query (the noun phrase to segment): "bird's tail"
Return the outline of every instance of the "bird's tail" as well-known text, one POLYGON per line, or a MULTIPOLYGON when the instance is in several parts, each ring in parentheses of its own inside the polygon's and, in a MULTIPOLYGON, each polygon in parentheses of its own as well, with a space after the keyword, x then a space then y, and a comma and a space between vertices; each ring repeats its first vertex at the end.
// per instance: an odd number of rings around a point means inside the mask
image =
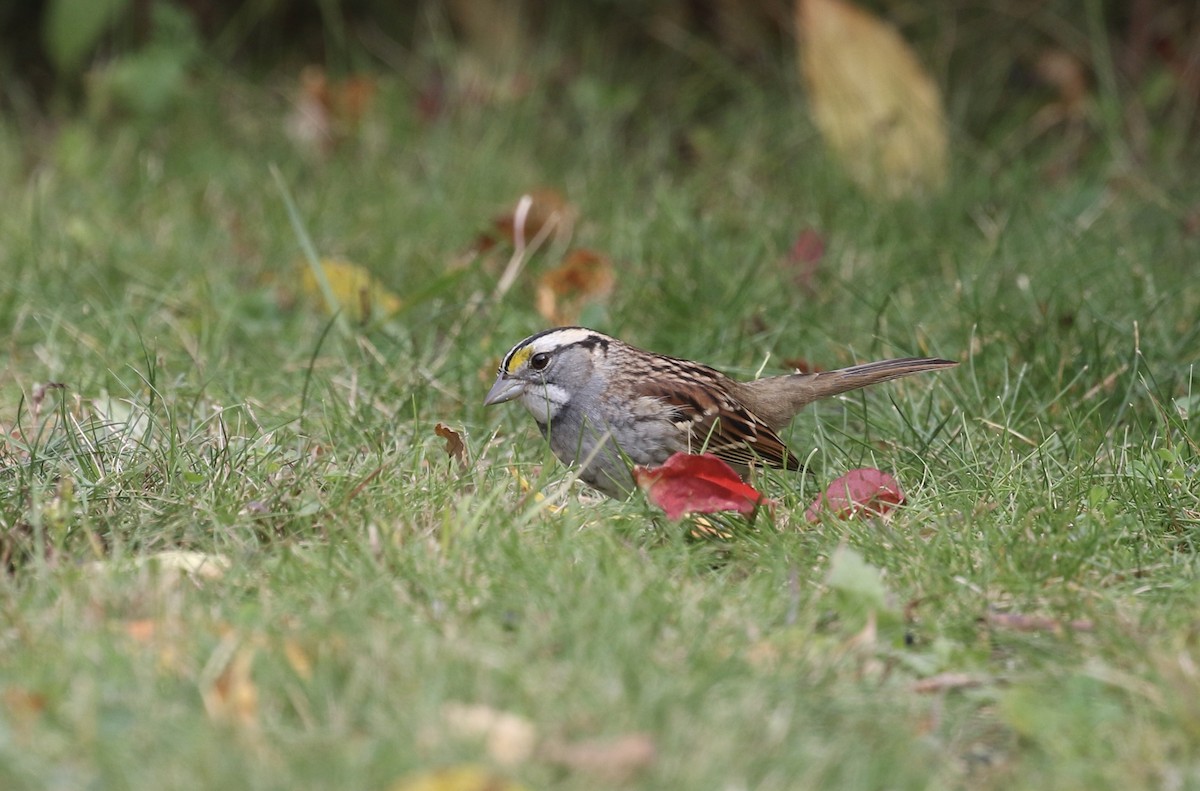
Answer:
POLYGON ((836 370, 814 373, 802 373, 765 378, 745 384, 751 389, 758 391, 756 401, 771 405, 758 416, 774 427, 781 427, 791 420, 803 407, 814 401, 868 386, 913 374, 937 370, 957 365, 955 361, 933 358, 900 358, 860 364, 836 370))

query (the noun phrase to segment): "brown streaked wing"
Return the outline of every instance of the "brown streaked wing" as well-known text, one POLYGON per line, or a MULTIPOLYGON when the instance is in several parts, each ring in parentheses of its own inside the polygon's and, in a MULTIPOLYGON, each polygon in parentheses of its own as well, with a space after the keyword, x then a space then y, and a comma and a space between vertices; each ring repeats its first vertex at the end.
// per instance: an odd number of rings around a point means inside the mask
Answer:
POLYGON ((757 463, 792 470, 800 470, 804 466, 787 448, 776 432, 725 393, 713 393, 710 381, 705 387, 698 382, 646 379, 637 388, 640 395, 655 398, 672 409, 669 419, 681 428, 691 432, 693 451, 698 452, 702 449, 733 465, 746 467, 757 463))

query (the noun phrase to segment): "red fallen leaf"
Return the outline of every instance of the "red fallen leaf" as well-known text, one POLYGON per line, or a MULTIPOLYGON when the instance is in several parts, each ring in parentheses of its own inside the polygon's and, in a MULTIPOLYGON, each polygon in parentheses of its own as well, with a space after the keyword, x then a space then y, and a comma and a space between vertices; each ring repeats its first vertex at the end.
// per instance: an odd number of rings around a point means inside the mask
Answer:
POLYGON ((828 512, 840 519, 848 519, 864 514, 879 515, 904 502, 904 496, 897 481, 891 475, 873 468, 861 468, 850 471, 833 481, 822 495, 817 498, 807 510, 805 516, 810 523, 819 521, 823 513, 828 512))
POLYGON ((787 256, 787 262, 790 267, 795 269, 794 282, 803 289, 810 292, 814 290, 814 282, 825 252, 825 241, 823 236, 813 228, 806 228, 797 236, 790 249, 787 256))
POLYGON ((821 234, 813 228, 806 228, 798 235, 789 252, 789 260, 794 263, 801 264, 818 264, 823 257, 825 250, 825 241, 821 234))
POLYGON ((762 494, 744 482, 733 468, 714 455, 675 453, 663 465, 653 468, 635 466, 633 471, 634 479, 651 502, 664 510, 669 519, 676 520, 689 513, 708 513, 728 511, 750 514, 761 504, 771 504, 762 494))

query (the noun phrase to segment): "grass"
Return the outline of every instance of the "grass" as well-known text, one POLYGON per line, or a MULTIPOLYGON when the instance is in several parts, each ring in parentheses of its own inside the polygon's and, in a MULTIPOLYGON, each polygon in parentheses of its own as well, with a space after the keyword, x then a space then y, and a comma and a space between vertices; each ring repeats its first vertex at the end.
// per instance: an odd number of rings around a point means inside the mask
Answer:
POLYGON ((621 783, 552 756, 546 745, 647 734, 658 757, 623 783, 632 788, 1200 787, 1195 360, 1200 357, 1198 241, 1177 221, 1197 199, 1193 165, 1113 173, 1102 143, 1067 178, 1046 183, 1043 149, 1000 163, 964 153, 949 193, 926 203, 882 206, 862 198, 827 159, 787 78, 705 108, 688 82, 689 121, 669 123, 654 90, 611 64, 586 68, 562 94, 463 109, 423 125, 406 84, 384 78, 372 125, 326 160, 305 155, 283 137, 281 93, 221 73, 200 79, 186 105, 160 125, 78 119, 42 140, 12 121, 3 128, 0 315, 10 330, 0 380, 3 547, 10 567, 0 580, 0 786, 7 788, 390 788, 411 771, 478 763, 533 788, 587 789, 621 783), (642 502, 535 504, 509 470, 550 489, 563 477, 523 413, 479 406, 500 354, 542 324, 531 297, 542 254, 501 301, 490 299, 502 260, 454 266, 481 230, 521 192, 546 183, 561 189, 581 212, 574 240, 617 261, 617 287, 598 327, 643 346, 712 363, 744 376, 801 356, 827 367, 890 354, 928 353, 962 360, 960 368, 819 405, 795 420, 789 438, 827 479, 858 465, 893 471, 910 502, 888 522, 804 523, 815 486, 781 473, 763 482, 780 509, 724 542, 693 541, 642 502), (302 253, 269 164, 276 165, 318 252, 365 265, 406 301, 396 318, 346 331, 288 289, 302 253), (450 703, 480 704, 530 722, 542 748, 512 760, 452 721, 450 703), (829 246, 812 292, 801 289, 781 259, 804 227, 817 228, 829 246), (170 549, 229 558, 217 577, 181 577, 147 559, 170 549), (463 431, 473 460, 464 472, 445 456, 435 423, 463 431), (917 684, 952 672, 970 682, 923 693, 917 684))

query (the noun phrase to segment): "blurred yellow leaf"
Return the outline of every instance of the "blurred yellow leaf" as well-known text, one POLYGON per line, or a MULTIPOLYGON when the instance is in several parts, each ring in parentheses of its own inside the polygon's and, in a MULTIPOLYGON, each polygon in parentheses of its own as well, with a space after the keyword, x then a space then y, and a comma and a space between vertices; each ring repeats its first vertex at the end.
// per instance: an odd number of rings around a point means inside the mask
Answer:
POLYGON ((215 661, 219 671, 211 682, 202 686, 201 695, 206 711, 213 720, 246 728, 255 728, 258 722, 259 701, 257 688, 253 681, 251 673, 256 649, 248 645, 239 645, 235 635, 227 635, 219 645, 210 662, 210 668, 215 661))
POLYGON ((88 562, 84 568, 93 573, 107 573, 114 570, 147 569, 159 583, 164 592, 184 581, 195 583, 212 582, 220 579, 231 566, 231 561, 225 555, 179 550, 167 550, 141 556, 120 558, 113 560, 101 560, 88 562))
POLYGON ((325 258, 320 261, 321 274, 330 289, 327 295, 317 273, 306 262, 299 265, 300 290, 308 298, 321 300, 329 310, 340 309, 357 322, 364 323, 374 319, 384 318, 396 312, 402 305, 402 300, 388 290, 365 268, 340 259, 325 258), (329 303, 331 298, 334 303, 333 307, 329 303))
POLYGON ((615 281, 612 265, 608 258, 592 250, 576 249, 567 254, 559 266, 544 273, 539 280, 536 293, 536 307, 539 313, 552 324, 567 325, 578 323, 583 310, 587 305, 602 303, 612 292, 615 281))
POLYGON ((295 639, 285 638, 282 646, 285 659, 297 676, 305 681, 310 681, 313 675, 312 662, 304 648, 295 639))
POLYGON ((404 779, 393 785, 389 791, 525 791, 522 786, 499 777, 492 773, 479 767, 464 766, 450 768, 414 775, 404 779))
POLYGON ((823 137, 855 181, 872 193, 890 198, 936 190, 944 184, 947 168, 947 131, 940 91, 898 33, 890 26, 863 10, 843 0, 796 0, 796 24, 801 47, 800 71, 806 83, 814 120, 823 137))

